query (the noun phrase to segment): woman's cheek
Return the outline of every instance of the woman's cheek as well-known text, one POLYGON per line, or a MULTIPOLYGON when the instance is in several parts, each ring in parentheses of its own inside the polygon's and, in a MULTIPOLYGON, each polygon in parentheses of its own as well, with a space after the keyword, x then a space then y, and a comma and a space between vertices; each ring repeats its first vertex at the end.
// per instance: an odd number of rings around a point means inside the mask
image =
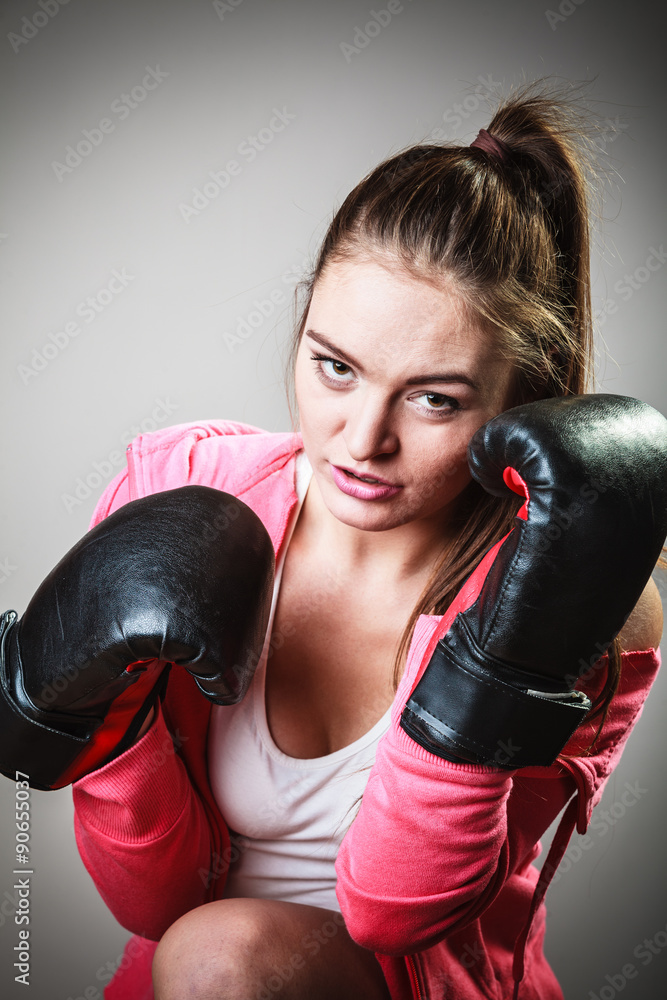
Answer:
POLYGON ((435 509, 441 506, 445 506, 463 490, 471 478, 468 466, 466 452, 455 457, 449 456, 439 459, 435 455, 426 465, 415 492, 415 498, 419 505, 435 509))

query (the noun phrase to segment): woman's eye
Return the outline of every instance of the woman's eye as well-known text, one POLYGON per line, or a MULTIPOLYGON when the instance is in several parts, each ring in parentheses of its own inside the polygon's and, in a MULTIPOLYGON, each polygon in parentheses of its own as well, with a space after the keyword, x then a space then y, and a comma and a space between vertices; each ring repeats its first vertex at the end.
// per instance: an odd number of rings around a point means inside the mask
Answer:
POLYGON ((349 366, 339 361, 333 360, 324 363, 331 365, 331 371, 335 374, 339 376, 344 376, 350 372, 349 366))
POLYGON ((353 372, 347 364, 336 359, 320 355, 314 355, 310 357, 315 363, 318 376, 324 381, 331 383, 349 382, 353 376, 353 372))
POLYGON ((451 412, 460 409, 460 403, 454 398, 438 393, 424 393, 417 397, 415 401, 422 400, 426 401, 422 408, 434 412, 451 412))

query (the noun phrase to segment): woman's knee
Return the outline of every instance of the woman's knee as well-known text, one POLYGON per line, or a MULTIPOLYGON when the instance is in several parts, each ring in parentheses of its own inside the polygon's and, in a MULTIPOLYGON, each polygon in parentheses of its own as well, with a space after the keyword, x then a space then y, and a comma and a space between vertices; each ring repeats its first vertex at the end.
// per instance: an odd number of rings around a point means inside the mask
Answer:
POLYGON ((156 1000, 290 1000, 318 997, 322 1000, 338 1000, 343 996, 355 1000, 388 1000, 389 996, 381 969, 373 954, 355 944, 349 936, 340 913, 302 904, 254 899, 227 899, 203 905, 180 918, 166 932, 156 950, 153 967, 153 979, 156 1000))
POLYGON ((153 962, 153 981, 156 1000, 230 1000, 255 998, 253 990, 262 984, 263 958, 268 930, 266 916, 260 907, 251 906, 254 901, 238 899, 205 904, 184 915, 169 928, 158 945, 153 962))

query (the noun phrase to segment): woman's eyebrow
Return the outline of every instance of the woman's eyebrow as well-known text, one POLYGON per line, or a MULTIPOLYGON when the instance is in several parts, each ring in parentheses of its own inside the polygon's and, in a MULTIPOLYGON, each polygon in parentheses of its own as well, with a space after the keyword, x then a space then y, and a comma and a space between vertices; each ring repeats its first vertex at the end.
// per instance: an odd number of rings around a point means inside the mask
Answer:
MULTIPOLYGON (((405 381, 405 385, 415 385, 439 383, 444 384, 460 383, 468 385, 476 392, 480 391, 480 385, 463 372, 446 372, 448 373, 426 374, 411 377, 405 381)), ((304 333, 325 349, 338 357, 346 364, 363 374, 365 370, 361 364, 336 346, 332 344, 322 335, 308 328, 304 333)))
POLYGON ((314 331, 309 329, 305 331, 306 335, 317 342, 322 347, 343 360, 348 365, 355 368, 362 373, 364 372, 363 366, 339 348, 327 341, 325 337, 314 331))
POLYGON ((451 384, 455 383, 466 384, 476 392, 480 391, 480 385, 463 372, 452 372, 451 373, 429 374, 420 375, 406 380, 405 385, 411 385, 430 384, 434 383, 451 384))

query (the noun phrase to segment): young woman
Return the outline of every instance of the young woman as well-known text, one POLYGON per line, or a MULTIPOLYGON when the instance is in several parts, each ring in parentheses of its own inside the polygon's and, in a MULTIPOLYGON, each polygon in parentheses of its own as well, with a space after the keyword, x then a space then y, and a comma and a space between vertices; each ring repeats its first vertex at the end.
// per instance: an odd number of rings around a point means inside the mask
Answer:
MULTIPOLYGON (((550 551, 559 626, 540 624, 545 663, 554 661, 536 682, 542 703, 563 701, 560 637, 576 612, 584 618, 592 581, 607 572, 609 551, 602 551, 581 595, 578 569, 560 578, 555 551, 577 548, 592 509, 599 524, 619 502, 605 472, 618 457, 622 435, 604 437, 616 418, 606 396, 579 420, 591 350, 588 206, 579 121, 568 105, 529 89, 507 101, 470 146, 417 145, 383 163, 358 185, 332 220, 310 280, 291 355, 300 432, 276 435, 225 421, 183 425, 139 436, 128 450, 128 468, 104 491, 93 526, 136 499, 187 485, 213 486, 242 500, 262 518, 277 557, 268 637, 239 702, 212 706, 188 672, 175 668, 133 745, 74 784, 76 835, 83 860, 117 920, 136 934, 105 996, 107 1000, 255 998, 508 998, 563 997, 543 953, 544 892, 575 825, 582 832, 656 676, 662 619, 656 588, 648 578, 665 530, 659 522, 647 551, 653 553, 611 638, 605 618, 586 624, 598 647, 577 646, 567 697, 584 709, 543 763, 523 741, 495 737, 493 711, 479 724, 481 708, 455 724, 426 704, 428 670, 437 687, 434 647, 459 613, 498 598, 493 573, 505 557, 501 539, 531 530, 528 472, 504 477, 514 492, 500 499, 472 478, 467 449, 478 429, 510 408, 543 400, 547 409, 521 411, 534 441, 549 455, 562 423, 580 435, 570 453, 597 448, 598 478, 569 479, 576 500, 559 522, 543 522, 540 545, 550 551), (538 838, 569 803, 538 885, 538 838), (550 406, 558 398, 571 399, 566 411, 550 406), (576 608, 558 603, 568 591, 576 608)), ((524 586, 546 593, 544 565, 523 567, 524 586)), ((665 430, 658 421, 645 437, 656 444, 664 490, 665 430)), ((504 690, 521 702, 537 693, 517 686, 509 670, 504 690)), ((507 631, 519 632, 524 598, 517 600, 507 631)), ((483 671, 474 699, 487 697, 490 682, 483 671)), ((543 669, 533 647, 528 668, 535 677, 543 669)), ((178 576, 183 544, 174 547, 173 573, 178 576)), ((490 646, 481 656, 507 664, 490 646)), ((541 740, 538 722, 527 743, 541 740)))

